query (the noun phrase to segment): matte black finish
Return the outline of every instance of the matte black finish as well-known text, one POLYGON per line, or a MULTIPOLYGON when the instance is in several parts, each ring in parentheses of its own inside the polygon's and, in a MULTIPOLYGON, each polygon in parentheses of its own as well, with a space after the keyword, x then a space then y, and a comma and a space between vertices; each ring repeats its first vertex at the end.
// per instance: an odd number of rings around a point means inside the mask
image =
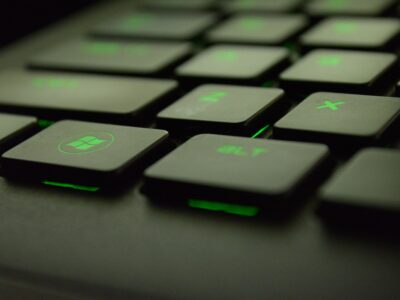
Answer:
POLYGON ((319 194, 321 201, 320 208, 321 212, 328 215, 332 218, 340 220, 345 217, 351 217, 353 223, 361 222, 366 220, 379 226, 381 221, 380 218, 388 218, 399 221, 400 211, 400 151, 396 150, 369 148, 361 151, 349 162, 332 178, 323 186, 319 194))
POLYGON ((13 148, 2 155, 1 162, 4 174, 16 178, 28 178, 41 181, 46 180, 82 184, 87 184, 92 186, 112 184, 125 175, 127 170, 144 164, 146 158, 153 149, 164 141, 169 134, 165 131, 152 129, 112 125, 75 121, 60 121, 13 148))
POLYGON ((157 116, 157 123, 160 128, 171 130, 175 133, 179 132, 188 135, 193 135, 200 132, 227 133, 238 135, 244 134, 250 135, 260 128, 269 124, 277 115, 277 109, 283 106, 283 91, 279 89, 269 89, 253 87, 242 87, 227 85, 209 85, 200 86, 172 104, 162 111, 157 116))
POLYGON ((282 47, 241 46, 218 45, 212 46, 202 52, 176 69, 176 74, 183 79, 196 81, 246 83, 250 84, 261 83, 283 66, 287 62, 288 56, 288 51, 282 47))
POLYGON ((302 15, 269 15, 242 14, 229 19, 209 32, 206 37, 208 41, 215 43, 261 44, 279 45, 287 41, 292 38, 306 26, 308 22, 306 17, 302 15))
POLYGON ((30 60, 30 65, 37 68, 92 72, 103 73, 130 74, 155 75, 176 64, 189 54, 190 49, 188 44, 176 42, 163 42, 139 41, 131 42, 109 41, 102 41, 90 39, 75 39, 41 52, 30 60))
POLYGON ((296 63, 283 72, 280 76, 281 84, 282 88, 290 90, 291 93, 300 92, 305 93, 315 91, 331 91, 359 93, 373 92, 382 89, 382 85, 390 84, 385 76, 391 75, 391 69, 395 67, 397 58, 396 55, 387 53, 374 53, 358 51, 328 50, 314 50, 303 57, 296 63))
POLYGON ((115 17, 108 21, 103 22, 91 31, 93 35, 103 37, 136 38, 170 39, 183 40, 188 40, 196 37, 215 22, 215 16, 209 13, 193 12, 176 12, 172 13, 145 11, 139 11, 115 17))
POLYGON ((238 201, 244 204, 257 204, 275 207, 285 206, 286 201, 317 167, 321 165, 328 155, 328 150, 325 145, 264 140, 205 134, 196 136, 150 167, 145 172, 145 190, 149 193, 155 195, 176 195, 191 198, 230 201, 238 201))
POLYGON ((268 12, 290 12, 300 7, 302 0, 255 0, 251 1, 235 0, 230 1, 226 1, 224 5, 223 3, 223 8, 228 12, 259 12, 263 13, 268 12))
POLYGON ((381 138, 387 136, 389 130, 397 135, 399 128, 400 102, 400 98, 383 97, 333 93, 326 93, 320 92, 312 95, 303 101, 274 125, 274 136, 278 138, 311 141, 326 143, 336 148, 341 148, 342 150, 351 149, 358 145, 359 147, 378 143, 381 138))
POLYGON ((36 127, 37 123, 37 119, 34 117, 13 115, 9 114, 5 114, 1 113, 0 116, 0 153, 4 152, 17 137, 26 134, 24 133, 30 132, 36 127))
POLYGON ((165 80, 134 78, 128 78, 93 75, 83 75, 63 73, 27 71, 17 69, 0 72, 0 108, 21 113, 31 112, 48 119, 69 118, 75 118, 93 120, 111 121, 119 123, 136 123, 153 107, 160 105, 170 93, 174 91, 177 85, 175 81, 165 80))
POLYGON ((308 49, 315 48, 341 48, 356 49, 373 50, 388 49, 398 47, 400 31, 400 20, 384 18, 336 17, 327 19, 311 29, 300 37, 300 42, 302 46, 308 49))

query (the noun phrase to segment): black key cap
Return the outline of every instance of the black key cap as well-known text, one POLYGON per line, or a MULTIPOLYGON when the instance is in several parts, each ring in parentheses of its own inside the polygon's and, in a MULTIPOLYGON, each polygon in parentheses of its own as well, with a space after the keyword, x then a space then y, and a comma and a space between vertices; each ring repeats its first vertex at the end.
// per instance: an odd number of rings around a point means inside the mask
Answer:
POLYGON ((297 92, 306 93, 323 90, 328 91, 366 93, 375 93, 389 85, 392 79, 385 78, 390 75, 396 63, 397 55, 386 53, 374 53, 357 51, 327 50, 314 50, 302 58, 294 65, 282 73, 280 77, 282 86, 286 90, 287 88, 291 92, 297 92))
POLYGON ((395 19, 375 18, 365 18, 335 17, 323 21, 300 37, 300 41, 302 46, 307 49, 318 48, 349 48, 371 50, 387 49, 388 50, 394 48, 398 42, 400 31, 400 21, 395 19))
POLYGON ((400 80, 397 84, 397 95, 399 95, 400 97, 400 80))
POLYGON ((260 128, 265 126, 272 121, 270 118, 275 116, 283 95, 283 91, 279 89, 269 89, 254 87, 243 87, 224 85, 203 85, 194 90, 159 113, 157 117, 157 121, 158 127, 187 135, 192 135, 209 132, 239 135, 249 135, 253 134, 260 128))
POLYGON ((109 121, 120 123, 135 123, 150 112, 158 107, 169 95, 175 89, 176 85, 175 81, 165 80, 145 79, 90 75, 83 75, 47 72, 32 72, 20 70, 8 70, 0 72, 0 109, 5 110, 33 114, 46 119, 75 118, 80 119, 109 121))
POLYGON ((176 71, 177 75, 189 81, 200 81, 231 83, 260 84, 280 70, 288 62, 288 52, 285 48, 275 47, 247 46, 235 46, 219 45, 210 47, 179 67, 176 71))
POLYGON ((154 9, 163 9, 176 10, 180 9, 189 10, 202 10, 210 8, 215 2, 215 0, 160 0, 143 0, 138 3, 142 7, 154 9))
POLYGON ((315 16, 344 15, 366 15, 375 16, 380 15, 386 12, 392 8, 395 4, 395 0, 315 0, 306 5, 305 9, 308 14, 315 16))
POLYGON ((5 175, 14 178, 24 178, 49 182, 60 182, 83 184, 91 186, 110 186, 118 182, 123 174, 130 169, 134 172, 140 172, 148 161, 149 157, 166 139, 168 135, 167 131, 160 130, 75 121, 60 121, 3 154, 1 160, 5 175))
POLYGON ((84 39, 80 39, 67 42, 45 51, 34 57, 30 61, 31 66, 38 68, 79 71, 98 72, 105 73, 154 75, 170 69, 188 55, 189 51, 189 45, 183 43, 169 42, 129 42, 107 41, 100 41, 84 39))
POLYGON ((359 95, 328 93, 322 92, 311 95, 275 124, 274 129, 274 136, 285 139, 311 141, 326 143, 341 150, 347 151, 362 146, 377 144, 379 140, 390 135, 389 133, 397 132, 399 126, 400 104, 400 98, 383 97, 359 95))
POLYGON ((0 113, 0 152, 3 152, 19 139, 20 137, 24 136, 28 133, 33 131, 37 126, 37 119, 33 117, 25 116, 21 116, 8 114, 4 114, 0 113))
POLYGON ((92 30, 92 33, 97 36, 107 37, 128 38, 170 39, 182 40, 195 38, 207 28, 213 24, 215 20, 215 16, 207 13, 193 12, 149 12, 136 12, 110 20, 98 26, 92 30))
POLYGON ((263 204, 273 206, 281 206, 324 160, 328 155, 328 149, 325 145, 258 139, 253 139, 228 136, 203 134, 196 136, 153 165, 145 171, 146 183, 144 191, 156 197, 162 193, 162 199, 174 199, 174 197, 165 197, 169 194, 195 199, 202 199, 228 202, 228 201, 263 204))
POLYGON ((241 16, 236 16, 226 21, 219 26, 209 32, 206 37, 208 41, 219 43, 236 43, 267 44, 271 44, 275 45, 282 44, 292 38, 304 28, 307 24, 307 17, 300 15, 270 15, 266 16, 254 15, 239 15, 241 16))
POLYGON ((231 0, 226 2, 223 6, 225 11, 233 13, 240 12, 258 12, 262 13, 269 12, 290 12, 295 10, 301 6, 302 0, 231 0))
POLYGON ((321 201, 320 212, 325 216, 339 222, 348 221, 356 223, 368 221, 375 226, 379 226, 380 222, 394 220, 399 222, 400 212, 400 151, 396 150, 368 148, 359 153, 328 181, 322 188, 319 195, 321 201))

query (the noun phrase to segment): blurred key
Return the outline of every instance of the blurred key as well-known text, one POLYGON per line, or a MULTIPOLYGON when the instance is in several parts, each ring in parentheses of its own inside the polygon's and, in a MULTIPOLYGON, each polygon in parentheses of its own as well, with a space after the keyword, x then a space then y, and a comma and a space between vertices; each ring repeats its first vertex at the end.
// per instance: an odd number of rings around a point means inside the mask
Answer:
POLYGON ((391 75, 396 64, 397 57, 393 54, 385 53, 374 53, 357 51, 327 50, 314 50, 300 59, 299 61, 282 73, 280 77, 282 88, 289 90, 293 93, 306 93, 323 90, 326 91, 351 92, 360 93, 373 93, 393 84, 387 77, 391 75))
POLYGON ((320 209, 321 214, 339 222, 348 221, 354 223, 367 222, 371 223, 374 227, 378 227, 382 222, 391 221, 399 222, 400 212, 400 150, 382 149, 369 148, 361 151, 354 157, 323 186, 319 194, 319 199, 321 200, 320 209))
POLYGON ((5 151, 11 145, 16 141, 17 141, 19 137, 23 136, 27 133, 32 132, 36 128, 37 124, 37 119, 33 117, 7 114, 0 113, 0 152, 5 151))
POLYGON ((196 37, 215 22, 215 17, 213 14, 196 12, 159 12, 144 11, 142 12, 135 12, 119 17, 114 18, 99 25, 92 30, 92 34, 96 36, 106 37, 127 38, 169 39, 182 40, 188 40, 196 37))
POLYGON ((307 49, 318 48, 350 48, 370 50, 388 50, 396 47, 399 42, 400 28, 400 21, 395 19, 376 18, 337 17, 326 19, 301 36, 300 41, 302 46, 307 49))
POLYGON ((7 70, 0 72, 0 109, 13 112, 28 113, 47 119, 53 120, 71 118, 89 120, 99 120, 106 122, 126 123, 130 124, 140 122, 142 118, 151 113, 167 100, 176 87, 176 82, 169 80, 143 79, 92 75, 83 75, 49 72, 36 72, 20 70, 7 70))
POLYGON ((274 75, 286 65, 288 61, 288 52, 285 48, 277 47, 243 46, 236 46, 220 45, 213 46, 201 52, 196 56, 176 69, 176 74, 187 81, 202 82, 240 83, 253 84, 258 84, 262 83, 270 77, 274 75))
POLYGON ((61 44, 47 50, 41 52, 30 60, 30 65, 37 68, 92 72, 124 74, 138 74, 153 75, 167 70, 174 66, 189 54, 189 45, 184 43, 174 42, 126 42, 78 39, 61 44))
POLYGON ((381 15, 389 10, 394 7, 396 0, 314 0, 307 4, 304 11, 313 16, 319 16, 342 15, 363 15, 376 16, 381 15))
POLYGON ((303 29, 308 23, 307 18, 301 15, 267 15, 263 16, 257 15, 238 15, 226 21, 214 29, 209 31, 206 37, 209 41, 217 43, 269 44, 276 45, 282 44, 292 38, 303 29))
POLYGON ((299 8, 302 3, 302 0, 233 0, 227 1, 223 5, 225 11, 233 13, 242 12, 258 12, 262 13, 269 12, 290 12, 295 10, 299 8))
POLYGON ((260 128, 265 126, 271 123, 271 118, 276 117, 276 112, 282 101, 283 91, 279 89, 269 89, 254 87, 243 87, 224 85, 209 85, 200 86, 183 97, 162 111, 157 116, 157 123, 159 128, 170 130, 176 133, 182 133, 193 136, 198 133, 204 133, 208 132, 241 135, 251 135, 260 128))
POLYGON ((146 8, 158 9, 181 10, 179 9, 190 10, 201 10, 210 8, 216 1, 214 0, 140 0, 139 5, 146 8))
POLYGON ((345 94, 320 92, 312 95, 307 98, 275 124, 274 129, 274 136, 281 139, 300 140, 325 143, 330 145, 340 151, 348 151, 361 146, 376 144, 384 137, 389 135, 389 133, 397 133, 399 129, 400 103, 400 98, 345 94))
POLYGON ((328 149, 325 145, 256 139, 217 135, 203 134, 191 139, 150 167, 145 172, 145 186, 144 191, 156 197, 162 194, 162 199, 169 200, 168 195, 173 195, 195 199, 201 199, 227 202, 231 201, 246 204, 258 204, 278 207, 285 204, 289 197, 293 195, 299 186, 306 181, 317 168, 321 166, 328 155, 328 149))
POLYGON ((400 80, 397 84, 397 95, 399 95, 400 97, 400 80))
POLYGON ((166 131, 152 129, 131 127, 75 121, 60 121, 3 154, 1 160, 5 175, 14 178, 24 178, 51 183, 55 182, 85 184, 90 186, 109 185, 116 183, 130 168, 134 173, 142 171, 151 153, 165 141, 168 135, 166 131))

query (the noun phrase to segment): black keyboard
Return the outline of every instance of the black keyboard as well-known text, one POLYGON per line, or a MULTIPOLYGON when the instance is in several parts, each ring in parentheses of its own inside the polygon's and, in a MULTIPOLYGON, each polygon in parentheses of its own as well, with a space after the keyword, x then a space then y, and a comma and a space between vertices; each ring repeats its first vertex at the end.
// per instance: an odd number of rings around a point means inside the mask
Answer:
POLYGON ((219 299, 400 299, 400 241, 398 237, 400 222, 400 2, 394 0, 139 0, 135 1, 101 1, 85 10, 3 49, 0 58, 0 299, 219 299))

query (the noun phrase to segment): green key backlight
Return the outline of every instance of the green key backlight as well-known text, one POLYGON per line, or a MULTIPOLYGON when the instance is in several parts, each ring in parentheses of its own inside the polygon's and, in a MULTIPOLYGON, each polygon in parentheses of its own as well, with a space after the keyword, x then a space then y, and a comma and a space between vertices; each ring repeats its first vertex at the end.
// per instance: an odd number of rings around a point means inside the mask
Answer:
POLYGON ((325 101, 323 105, 318 106, 317 109, 329 109, 333 111, 335 111, 339 110, 339 106, 345 104, 345 102, 343 101, 325 101))
POLYGON ((57 78, 53 77, 35 77, 32 81, 33 86, 39 88, 51 88, 55 89, 68 88, 70 89, 75 88, 79 86, 78 81, 70 79, 57 78))
POLYGON ((240 27, 246 30, 258 30, 262 28, 263 28, 264 22, 261 20, 253 18, 247 18, 240 21, 240 27))
POLYGON ((331 67, 340 65, 341 63, 341 58, 338 56, 320 56, 318 62, 321 66, 331 66, 331 67))
POLYGON ((250 217, 256 216, 260 210, 258 207, 254 206, 245 205, 233 204, 222 202, 211 201, 195 199, 188 199, 188 206, 194 208, 212 211, 218 211, 241 216, 250 217))
POLYGON ((217 148, 217 152, 221 154, 239 156, 245 156, 256 157, 267 152, 267 149, 266 149, 262 147, 255 147, 250 150, 245 151, 244 147, 230 144, 226 144, 221 146, 217 148))
POLYGON ((222 91, 216 91, 218 92, 213 92, 199 98, 199 100, 203 102, 214 103, 218 102, 224 97, 228 94, 227 93, 222 91))
POLYGON ((352 22, 351 22, 341 21, 343 22, 338 22, 334 23, 333 27, 336 32, 343 33, 351 33, 355 31, 357 27, 356 23, 352 22))
POLYGON ((100 55, 115 55, 120 50, 121 46, 119 43, 111 42, 93 42, 89 43, 85 43, 82 47, 83 51, 87 52, 91 54, 100 55))
POLYGON ((114 142, 115 138, 113 134, 105 132, 99 132, 97 133, 89 133, 72 137, 65 140, 58 145, 58 149, 61 153, 68 154, 84 154, 96 152, 107 149, 114 142))
POLYGON ((236 51, 230 50, 225 50, 223 51, 218 51, 215 56, 218 60, 232 62, 232 61, 236 61, 238 58, 238 54, 236 51))

